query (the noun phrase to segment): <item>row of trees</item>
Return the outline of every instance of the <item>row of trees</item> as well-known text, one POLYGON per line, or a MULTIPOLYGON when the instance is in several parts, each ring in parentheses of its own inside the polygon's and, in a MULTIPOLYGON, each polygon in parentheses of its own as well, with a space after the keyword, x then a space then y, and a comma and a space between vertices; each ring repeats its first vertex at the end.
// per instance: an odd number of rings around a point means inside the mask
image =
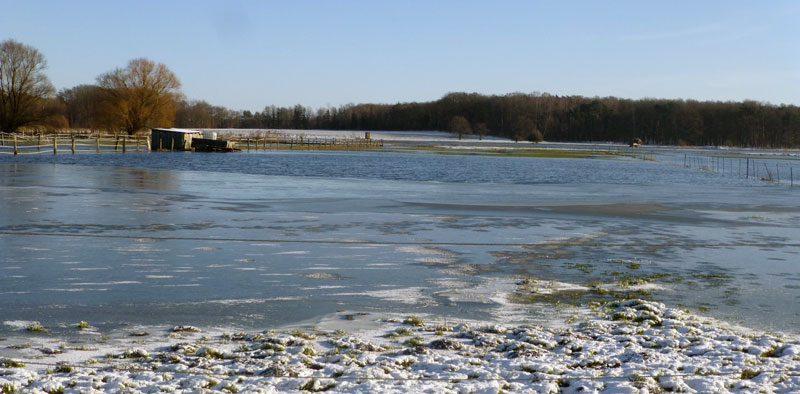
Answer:
POLYGON ((519 140, 542 141, 610 141, 627 142, 639 137, 646 143, 704 145, 726 145, 772 147, 800 147, 800 106, 776 105, 751 101, 735 102, 648 99, 634 100, 611 97, 556 96, 544 93, 493 95, 470 93, 450 93, 436 101, 389 104, 353 104, 315 109, 298 105, 291 107, 266 106, 262 111, 236 111, 202 101, 186 101, 180 92, 180 81, 165 65, 145 59, 133 59, 127 66, 99 75, 94 85, 79 85, 56 93, 43 72, 46 64, 43 56, 35 49, 12 40, 0 43, 0 128, 7 133, 22 127, 37 127, 117 130, 132 133, 152 127, 310 129, 354 130, 447 130, 459 136, 476 135, 480 138, 490 135, 519 140))
POLYGON ((557 96, 544 93, 495 95, 483 95, 475 93, 450 93, 436 101, 417 103, 344 105, 313 110, 304 106, 282 107, 267 106, 262 112, 232 111, 200 101, 178 103, 176 123, 179 127, 331 129, 337 130, 447 130, 459 136, 472 135, 482 138, 488 135, 520 140, 541 141, 607 141, 628 142, 640 137, 645 143, 680 145, 720 145, 762 147, 800 147, 800 107, 789 105, 775 105, 753 101, 733 102, 650 99, 631 100, 613 97, 591 98, 580 96, 557 96))
POLYGON ((171 125, 181 96, 179 79, 164 65, 142 58, 131 60, 125 68, 118 68, 97 76, 97 85, 81 85, 55 93, 55 89, 44 73, 46 62, 43 55, 34 48, 13 40, 6 40, 0 44, 0 132, 14 132, 21 128, 32 127, 51 129, 82 128, 118 130, 132 134, 150 127, 171 125))
POLYGON ((61 106, 63 115, 70 127, 81 129, 101 129, 119 130, 131 134, 153 127, 168 127, 172 125, 182 96, 179 89, 180 83, 176 76, 162 63, 157 64, 147 59, 139 58, 130 61, 126 68, 118 68, 97 77, 98 85, 81 85, 58 92, 57 99, 61 106))

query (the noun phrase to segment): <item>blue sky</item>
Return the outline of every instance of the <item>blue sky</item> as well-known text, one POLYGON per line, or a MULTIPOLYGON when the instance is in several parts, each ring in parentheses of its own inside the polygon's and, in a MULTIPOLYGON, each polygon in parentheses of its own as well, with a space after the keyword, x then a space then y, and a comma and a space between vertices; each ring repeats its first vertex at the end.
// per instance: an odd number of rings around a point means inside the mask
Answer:
POLYGON ((545 92, 560 95, 679 98, 706 100, 753 100, 800 105, 800 2, 788 1, 338 1, 70 1, 0 0, 0 40, 12 38, 37 48, 48 60, 47 74, 57 89, 93 82, 99 74, 125 65, 131 58, 144 57, 166 64, 180 78, 185 96, 236 109, 260 110, 268 104, 287 106, 300 103, 312 107, 368 102, 388 103, 435 100, 448 92, 461 91, 491 94, 545 92))

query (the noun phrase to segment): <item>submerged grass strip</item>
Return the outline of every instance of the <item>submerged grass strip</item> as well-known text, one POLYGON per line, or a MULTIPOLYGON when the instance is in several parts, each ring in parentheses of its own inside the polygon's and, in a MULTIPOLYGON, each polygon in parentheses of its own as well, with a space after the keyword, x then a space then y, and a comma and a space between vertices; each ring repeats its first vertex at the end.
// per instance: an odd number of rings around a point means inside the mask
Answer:
POLYGON ((453 148, 431 145, 416 145, 416 146, 404 148, 396 148, 394 151, 408 153, 424 153, 444 155, 466 155, 489 156, 518 157, 551 158, 603 158, 626 157, 639 157, 642 153, 610 150, 570 149, 534 148, 493 148, 489 147, 483 148, 472 148, 468 149, 453 147, 453 148))

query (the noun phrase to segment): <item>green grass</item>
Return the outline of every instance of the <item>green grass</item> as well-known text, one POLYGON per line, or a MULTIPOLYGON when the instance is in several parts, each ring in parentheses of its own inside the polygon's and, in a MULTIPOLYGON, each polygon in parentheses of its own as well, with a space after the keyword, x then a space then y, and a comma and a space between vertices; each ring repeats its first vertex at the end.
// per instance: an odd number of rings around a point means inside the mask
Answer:
POLYGON ((411 325, 415 327, 419 327, 424 326, 424 322, 419 318, 415 316, 411 315, 410 314, 403 322, 403 323, 411 325))
POLYGON ((564 263, 564 267, 568 269, 574 269, 579 270, 584 273, 586 274, 590 274, 594 271, 594 267, 592 264, 586 263, 574 263, 566 262, 568 263, 564 263))
POLYGON ((302 338, 308 340, 312 340, 316 338, 313 334, 309 334, 297 329, 290 332, 291 335, 297 337, 302 338))
POLYGON ((780 357, 782 350, 779 346, 775 345, 773 345, 770 349, 760 354, 761 357, 780 357))
POLYGON ((0 385, 0 393, 5 394, 10 394, 16 392, 16 388, 14 384, 10 382, 5 382, 1 384, 0 385))
POLYGON ((7 358, 4 358, 0 360, 0 368, 20 368, 25 367, 25 364, 22 362, 7 358))
POLYGON ((336 382, 331 382, 327 384, 321 384, 317 385, 317 380, 311 379, 299 387, 299 390, 313 392, 319 392, 326 391, 332 389, 336 387, 336 382))
POLYGON ((750 369, 746 369, 741 372, 741 379, 746 380, 754 378, 760 374, 760 371, 750 369))
POLYGON ((316 356, 316 353, 314 349, 310 347, 304 347, 302 350, 302 354, 312 357, 316 356))
POLYGON ((407 335, 411 335, 413 332, 414 331, 407 327, 400 327, 395 330, 395 333, 402 336, 407 335))
POLYGON ((412 147, 397 149, 399 151, 446 155, 481 156, 529 157, 546 158, 610 158, 624 156, 641 157, 641 154, 607 150, 556 149, 540 148, 503 148, 451 149, 428 145, 417 145, 412 147))
POLYGON ((47 390, 43 390, 49 394, 62 394, 65 392, 65 388, 63 386, 59 386, 61 387, 54 388, 47 390))
POLYGON ((420 347, 424 346, 423 338, 418 336, 407 339, 404 343, 408 346, 413 347, 420 347))

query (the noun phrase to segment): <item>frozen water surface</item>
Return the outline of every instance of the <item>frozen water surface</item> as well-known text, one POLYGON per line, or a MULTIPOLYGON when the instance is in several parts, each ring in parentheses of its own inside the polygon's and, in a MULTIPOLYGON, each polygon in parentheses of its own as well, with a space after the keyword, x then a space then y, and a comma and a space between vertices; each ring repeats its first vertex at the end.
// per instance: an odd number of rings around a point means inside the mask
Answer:
POLYGON ((0 325, 0 335, 11 335, 23 328, 12 322, 37 321, 49 327, 85 320, 104 330, 130 324, 224 326, 257 329, 297 324, 341 310, 376 312, 429 313, 458 318, 546 322, 553 304, 582 304, 631 292, 755 328, 800 333, 800 188, 682 167, 683 152, 662 151, 654 162, 628 159, 564 159, 371 152, 259 152, 232 154, 162 153, 89 154, 0 158, 0 315, 8 324, 0 325), (521 294, 518 283, 524 276, 566 285, 546 294, 521 294))

